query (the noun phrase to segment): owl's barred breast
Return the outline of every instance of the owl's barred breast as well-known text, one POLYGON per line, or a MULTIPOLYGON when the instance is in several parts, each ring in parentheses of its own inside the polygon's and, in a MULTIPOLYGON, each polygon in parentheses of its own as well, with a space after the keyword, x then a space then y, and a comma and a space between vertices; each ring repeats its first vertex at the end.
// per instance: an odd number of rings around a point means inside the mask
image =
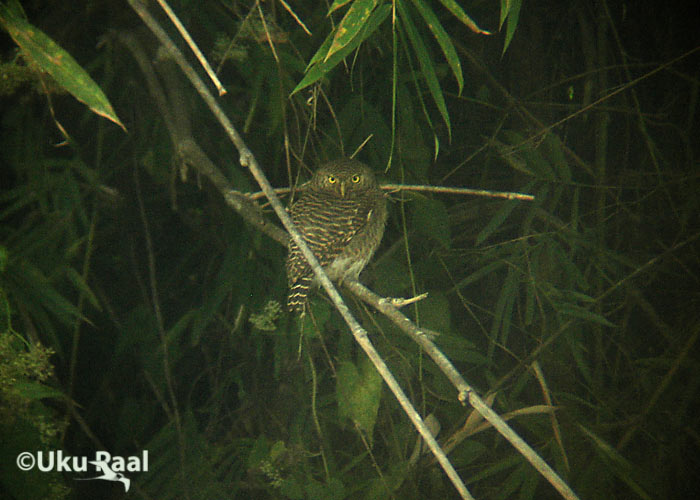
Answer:
MULTIPOLYGON (((356 279, 364 268, 381 242, 387 218, 386 198, 376 183, 373 172, 366 165, 354 160, 342 160, 322 166, 301 192, 299 199, 289 208, 292 218, 304 239, 331 279, 336 281, 351 277, 356 279)), ((315 282, 313 273, 296 244, 290 241, 287 268, 290 289, 288 304, 290 310, 298 312, 303 311, 309 292, 315 282)))

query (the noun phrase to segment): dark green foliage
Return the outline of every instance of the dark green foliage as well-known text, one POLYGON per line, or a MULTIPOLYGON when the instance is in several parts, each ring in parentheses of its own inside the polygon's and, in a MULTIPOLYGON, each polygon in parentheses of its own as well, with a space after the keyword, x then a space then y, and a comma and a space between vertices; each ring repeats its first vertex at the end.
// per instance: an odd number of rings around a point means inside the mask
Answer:
MULTIPOLYGON (((698 21, 674 6, 555 2, 476 2, 397 0, 395 25, 391 1, 355 1, 319 2, 287 2, 300 22, 279 2, 213 2, 181 2, 172 6, 217 71, 229 94, 218 99, 275 186, 299 185, 319 162, 352 153, 372 133, 359 155, 385 182, 514 191, 536 195, 534 201, 401 191, 390 193, 390 216, 384 240, 361 279, 381 296, 406 297, 428 291, 429 298, 404 308, 481 394, 494 394, 493 407, 561 474, 583 500, 692 498, 698 487, 700 257, 697 79, 698 51, 626 87, 689 49, 698 21), (472 20, 484 28, 503 32, 486 38, 472 20)), ((150 471, 128 474, 136 494, 146 498, 373 499, 458 498, 452 486, 430 455, 422 455, 416 432, 322 293, 313 294, 310 314, 300 320, 279 307, 287 293, 284 247, 243 221, 192 161, 182 162, 173 123, 195 141, 239 192, 257 191, 255 181, 238 164, 238 155, 180 72, 157 65, 156 44, 126 3, 22 2, 27 19, 15 22, 17 1, 0 5, 0 25, 6 32, 34 26, 74 59, 65 74, 6 35, 0 54, 0 492, 2 498, 106 498, 121 492, 119 484, 75 481, 76 474, 19 473, 14 460, 23 449, 55 449, 89 457, 102 448, 122 457, 149 451, 150 471), (159 109, 125 36, 143 47, 171 104, 159 109), (98 95, 95 80, 129 132, 100 117, 72 96, 98 95)), ((459 402, 453 386, 429 358, 391 322, 344 295, 418 411, 440 422, 439 440, 476 499, 558 499, 557 493, 510 445, 459 402)))

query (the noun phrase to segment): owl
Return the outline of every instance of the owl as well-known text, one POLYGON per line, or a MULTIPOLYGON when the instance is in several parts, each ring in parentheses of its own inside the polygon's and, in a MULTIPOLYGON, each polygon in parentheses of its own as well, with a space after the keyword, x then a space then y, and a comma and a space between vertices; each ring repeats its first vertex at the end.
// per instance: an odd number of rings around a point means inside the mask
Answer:
MULTIPOLYGON (((383 235, 387 218, 386 198, 379 186, 371 169, 359 161, 351 159, 340 159, 322 165, 314 174, 311 180, 301 187, 299 197, 289 208, 291 217, 306 242, 332 281, 341 281, 348 277, 357 279, 379 245, 383 235)), ((288 308, 291 312, 304 313, 311 287, 316 285, 315 276, 298 247, 291 238, 288 245, 287 272, 289 287, 288 308)))

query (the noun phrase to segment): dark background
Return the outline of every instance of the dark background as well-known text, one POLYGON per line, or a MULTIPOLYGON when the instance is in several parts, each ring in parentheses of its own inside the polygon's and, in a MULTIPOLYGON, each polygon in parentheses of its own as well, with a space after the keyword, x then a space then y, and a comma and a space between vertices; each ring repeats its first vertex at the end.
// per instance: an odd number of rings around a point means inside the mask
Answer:
MULTIPOLYGON (((388 232, 362 280, 385 297, 429 292, 429 298, 404 312, 440 335, 434 340, 477 391, 496 394, 493 406, 501 415, 523 410, 509 421, 583 499, 684 498, 697 491, 700 466, 698 335, 700 331, 699 150, 700 8, 679 2, 527 1, 508 23, 517 29, 504 54, 506 23, 499 33, 498 2, 461 1, 465 12, 492 36, 474 34, 437 1, 421 1, 437 15, 461 61, 465 84, 461 91, 442 51, 413 2, 404 0, 407 14, 428 52, 421 56, 406 31, 406 16, 398 15, 394 53, 391 17, 315 85, 290 96, 310 59, 348 7, 331 14, 321 1, 288 3, 313 34, 309 37, 279 2, 223 1, 171 4, 229 91, 218 100, 276 187, 295 185, 324 160, 353 153, 369 134, 374 135, 357 157, 378 171, 383 182, 463 187, 534 194, 534 202, 455 194, 391 193, 388 232), (450 121, 441 112, 425 66, 433 67, 450 121), (392 121, 392 88, 396 88, 396 115, 392 121)), ((129 474, 134 498, 458 498, 455 490, 429 455, 410 462, 417 435, 388 390, 381 386, 342 322, 320 292, 314 297, 314 322, 301 323, 275 307, 286 299, 285 248, 242 220, 195 163, 184 166, 169 124, 193 138, 237 191, 256 192, 256 182, 238 163, 238 153, 179 70, 158 58, 156 40, 125 1, 22 2, 29 21, 73 56, 103 90, 128 132, 92 113, 20 52, 5 30, 0 33, 0 319, 0 444, 0 496, 4 498, 121 498, 122 484, 74 479, 82 474, 21 473, 13 463, 19 450, 57 450, 87 457, 102 449, 124 457, 150 450, 149 472, 129 474), (164 113, 125 39, 142 48, 169 100, 164 113)), ((446 378, 401 331, 345 294, 351 307, 420 413, 438 419, 441 443, 457 441, 449 456, 476 499, 559 498, 553 488, 493 429, 459 434, 471 410, 460 405, 446 378)), ((151 6, 157 18, 185 51, 167 19, 151 6)), ((268 221, 279 223, 266 205, 268 221)))

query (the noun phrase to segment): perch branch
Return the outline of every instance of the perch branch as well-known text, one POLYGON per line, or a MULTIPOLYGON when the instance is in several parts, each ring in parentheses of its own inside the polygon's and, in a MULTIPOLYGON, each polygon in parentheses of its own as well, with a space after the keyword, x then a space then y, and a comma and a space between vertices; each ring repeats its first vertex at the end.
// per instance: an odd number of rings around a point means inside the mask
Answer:
MULTIPOLYGON (((528 201, 532 201, 536 198, 533 195, 513 192, 492 191, 488 190, 442 186, 422 185, 390 184, 381 184, 381 189, 389 191, 417 191, 448 194, 469 195, 510 199, 518 199, 528 201)), ((287 194, 292 188, 284 187, 274 189, 277 194, 287 194)), ((260 192, 252 193, 248 195, 251 199, 264 198, 264 192, 260 192)))
POLYGON ((519 435, 514 432, 502 418, 485 403, 465 380, 449 360, 420 328, 390 303, 357 281, 346 279, 343 285, 359 298, 373 307, 388 318, 423 348, 448 378, 458 391, 458 398, 463 404, 467 401, 545 477, 560 493, 565 498, 571 500, 579 498, 557 474, 519 435))
POLYGON ((132 7, 171 55, 213 113, 239 152, 241 166, 248 168, 262 189, 276 213, 310 265, 318 279, 352 332, 354 337, 373 363, 401 405, 407 415, 417 429, 460 494, 463 499, 473 499, 463 482, 431 433, 368 338, 367 333, 352 315, 336 289, 301 236, 258 164, 255 158, 214 98, 194 70, 189 66, 181 52, 177 49, 167 35, 139 0, 128 0, 132 7))

